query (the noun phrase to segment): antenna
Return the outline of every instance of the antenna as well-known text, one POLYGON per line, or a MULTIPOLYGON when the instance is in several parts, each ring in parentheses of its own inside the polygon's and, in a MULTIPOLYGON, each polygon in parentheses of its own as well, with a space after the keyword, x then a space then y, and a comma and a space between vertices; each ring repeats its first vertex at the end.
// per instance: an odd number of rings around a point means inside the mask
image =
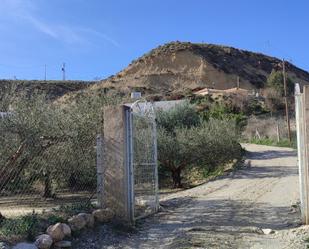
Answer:
POLYGON ((62 69, 63 77, 63 81, 67 80, 66 79, 65 65, 65 63, 63 63, 62 67, 61 71, 62 69))
POLYGON ((47 67, 45 63, 44 68, 44 79, 46 82, 47 78, 47 67))

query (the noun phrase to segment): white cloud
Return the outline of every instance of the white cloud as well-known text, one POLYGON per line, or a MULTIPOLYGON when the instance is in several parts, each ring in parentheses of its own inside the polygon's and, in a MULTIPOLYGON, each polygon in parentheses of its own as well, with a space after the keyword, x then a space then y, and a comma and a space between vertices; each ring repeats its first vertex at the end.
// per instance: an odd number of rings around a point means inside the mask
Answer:
POLYGON ((79 30, 86 33, 91 34, 98 37, 103 39, 110 43, 116 47, 120 47, 120 45, 117 41, 105 34, 95 30, 88 28, 79 28, 79 30))
POLYGON ((33 0, 0 0, 0 14, 2 17, 11 18, 15 21, 19 20, 19 21, 28 23, 29 24, 38 31, 54 39, 70 44, 77 44, 92 43, 86 38, 89 38, 89 34, 98 37, 115 46, 119 48, 119 43, 107 35, 93 29, 86 27, 78 27, 62 23, 55 23, 47 22, 42 19, 36 14, 39 9, 37 5, 35 5, 33 0))

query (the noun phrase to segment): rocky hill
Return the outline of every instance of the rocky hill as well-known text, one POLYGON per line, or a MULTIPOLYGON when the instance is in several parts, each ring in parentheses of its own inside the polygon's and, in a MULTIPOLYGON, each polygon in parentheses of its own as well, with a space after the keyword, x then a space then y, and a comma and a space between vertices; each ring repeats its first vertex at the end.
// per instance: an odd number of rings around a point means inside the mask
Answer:
MULTIPOLYGON (((99 92, 103 94, 110 93, 124 96, 128 96, 131 91, 140 91, 144 94, 162 95, 166 96, 206 87, 221 89, 226 89, 236 87, 238 77, 241 88, 250 89, 264 88, 268 76, 273 69, 281 70, 282 63, 279 59, 262 54, 247 51, 231 47, 208 44, 196 44, 188 42, 172 42, 158 47, 133 61, 124 69, 118 73, 98 83, 91 82, 61 81, 46 82, 42 81, 29 81, 13 82, 18 84, 17 92, 30 94, 34 91, 45 93, 49 98, 54 99, 63 96, 62 100, 69 99, 75 96, 81 97, 85 94, 99 92)), ((302 84, 309 84, 309 73, 286 61, 286 70, 289 76, 293 81, 302 84)), ((6 86, 13 81, 0 81, 0 100, 6 86)))
MULTIPOLYGON (((209 87, 220 89, 224 89, 231 88, 236 86, 238 76, 240 81, 240 87, 247 89, 263 88, 269 75, 273 69, 280 70, 282 64, 281 60, 260 53, 256 53, 230 47, 208 44, 197 44, 186 42, 172 42, 156 48, 134 61, 126 68, 115 75, 91 87, 93 89, 104 88, 125 93, 129 93, 133 90, 138 90, 148 93, 164 93, 182 91, 188 89, 195 89, 209 87)), ((303 84, 309 84, 309 73, 295 66, 286 61, 286 69, 289 76, 296 82, 303 84)))

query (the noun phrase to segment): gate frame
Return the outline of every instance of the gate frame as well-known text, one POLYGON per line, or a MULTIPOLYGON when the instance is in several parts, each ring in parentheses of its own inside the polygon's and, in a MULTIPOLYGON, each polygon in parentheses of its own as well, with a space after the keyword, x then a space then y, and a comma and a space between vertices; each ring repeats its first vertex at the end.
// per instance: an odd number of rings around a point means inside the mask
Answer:
MULTIPOLYGON (((141 98, 143 99, 139 99, 132 104, 131 104, 129 109, 126 109, 126 128, 127 154, 128 158, 127 162, 128 176, 128 204, 131 221, 134 224, 136 220, 144 218, 154 213, 158 212, 159 208, 159 198, 158 177, 158 173, 157 150, 157 140, 156 121, 155 112, 154 108, 153 103, 149 102, 145 99, 141 98), (136 217, 135 214, 135 204, 134 173, 134 157, 133 134, 133 115, 138 115, 141 117, 146 117, 146 115, 141 114, 134 111, 134 107, 138 106, 140 103, 144 103, 145 108, 144 113, 146 114, 146 107, 150 105, 150 111, 153 117, 152 124, 152 138, 154 150, 153 158, 154 162, 155 186, 155 206, 153 212, 136 217)), ((139 108, 141 112, 143 111, 139 108)))

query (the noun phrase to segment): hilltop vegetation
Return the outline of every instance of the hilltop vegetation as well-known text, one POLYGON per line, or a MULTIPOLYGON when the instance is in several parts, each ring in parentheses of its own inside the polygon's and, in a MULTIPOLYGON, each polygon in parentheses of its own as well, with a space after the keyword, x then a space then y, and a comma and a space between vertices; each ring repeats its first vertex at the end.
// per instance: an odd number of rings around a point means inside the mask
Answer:
POLYGON ((54 100, 70 92, 80 91, 88 87, 89 85, 95 82, 81 81, 56 81, 24 80, 0 80, 0 111, 7 111, 9 105, 13 103, 14 101, 25 97, 28 98, 33 95, 44 95, 47 100, 54 100))
MULTIPOLYGON (((90 95, 100 93, 124 96, 128 96, 133 91, 140 91, 143 95, 151 96, 155 99, 168 98, 176 99, 183 96, 187 93, 206 87, 220 89, 226 89, 235 87, 239 78, 240 88, 251 89, 263 89, 268 86, 267 79, 271 72, 281 71, 282 61, 276 58, 259 53, 251 52, 231 47, 209 44, 198 44, 187 42, 171 42, 154 49, 137 59, 132 61, 128 66, 115 75, 99 82, 69 81, 0 81, 0 100, 3 94, 7 92, 6 87, 14 82, 18 86, 17 89, 18 94, 30 94, 36 91, 43 93, 51 99, 62 98, 60 99, 72 100, 77 96, 90 95)), ((309 73, 286 61, 286 68, 287 74, 292 81, 302 85, 309 84, 309 73)))

